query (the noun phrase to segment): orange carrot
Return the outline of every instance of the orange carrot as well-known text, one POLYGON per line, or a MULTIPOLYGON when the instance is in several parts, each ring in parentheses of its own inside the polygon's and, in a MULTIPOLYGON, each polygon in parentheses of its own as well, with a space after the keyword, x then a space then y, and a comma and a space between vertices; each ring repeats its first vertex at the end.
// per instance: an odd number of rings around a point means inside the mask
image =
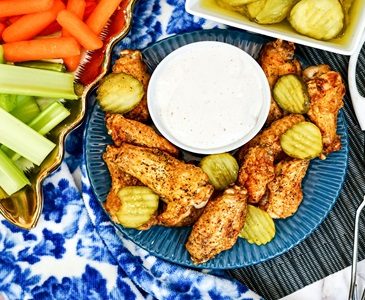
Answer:
MULTIPOLYGON (((69 0, 67 3, 67 10, 73 13, 81 20, 83 19, 86 3, 84 0, 69 0)), ((68 71, 72 72, 76 70, 79 64, 81 59, 81 55, 77 55, 75 56, 63 58, 64 64, 65 64, 68 71)), ((63 29, 62 31, 62 35, 65 36, 70 36, 70 34, 67 30, 63 29)))
POLYGON ((6 42, 15 42, 19 41, 30 40, 41 32, 56 20, 57 15, 59 11, 64 10, 65 6, 61 0, 55 0, 53 5, 51 9, 43 12, 28 14, 21 17, 11 25, 7 27, 3 34, 3 40, 6 42))
POLYGON ((17 62, 33 60, 48 59, 66 57, 72 56, 80 54, 80 49, 78 44, 74 38, 70 37, 63 37, 59 38, 49 38, 26 41, 7 43, 3 44, 4 56, 5 60, 11 62, 17 62))
POLYGON ((0 22, 0 42, 2 39, 2 34, 6 27, 6 25, 4 23, 0 22))
POLYGON ((107 23, 109 19, 117 8, 122 0, 100 0, 99 2, 87 20, 86 23, 91 29, 95 34, 99 35, 107 23))
POLYGON ((3 0, 5 1, 0 1, 0 17, 5 17, 10 16, 27 14, 32 13, 39 12, 47 10, 51 8, 53 4, 53 0, 38 0, 34 1, 24 0, 20 0, 15 2, 11 0, 3 0))
POLYGON ((46 28, 41 32, 37 35, 41 36, 45 36, 56 33, 57 32, 61 30, 61 26, 59 25, 57 21, 52 22, 47 28, 46 28))
POLYGON ((84 20, 88 20, 87 19, 93 11, 95 8, 97 4, 97 2, 95 1, 86 1, 86 5, 84 15, 84 20))
POLYGON ((93 50, 101 48, 103 46, 103 42, 94 34, 90 28, 73 13, 66 10, 63 10, 58 14, 57 19, 58 23, 74 37, 86 50, 93 50))
POLYGON ((21 16, 11 16, 13 17, 9 17, 8 19, 11 24, 15 23, 15 22, 21 18, 21 16))

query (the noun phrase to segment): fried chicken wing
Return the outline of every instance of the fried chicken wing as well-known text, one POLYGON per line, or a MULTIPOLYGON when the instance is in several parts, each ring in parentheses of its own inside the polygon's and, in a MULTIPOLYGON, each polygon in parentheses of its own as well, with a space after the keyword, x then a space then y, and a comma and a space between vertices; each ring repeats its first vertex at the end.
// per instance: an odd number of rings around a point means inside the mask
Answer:
POLYGON ((224 193, 209 202, 205 208, 203 213, 193 227, 190 235, 186 244, 186 248, 190 254, 193 262, 197 264, 204 263, 221 252, 229 249, 236 243, 239 233, 244 225, 247 211, 247 194, 244 188, 235 186, 225 190, 224 193))
POLYGON ((119 73, 123 72, 127 74, 131 75, 140 81, 143 85, 145 94, 140 102, 134 109, 129 112, 125 114, 125 117, 136 120, 142 122, 146 122, 149 118, 149 114, 147 106, 147 89, 150 76, 147 71, 146 65, 143 63, 141 52, 137 50, 124 50, 120 52, 120 57, 115 63, 112 68, 113 73, 119 73))
POLYGON ((269 191, 267 201, 265 205, 266 210, 272 218, 286 218, 294 214, 297 210, 303 198, 301 184, 309 165, 309 160, 291 159, 293 160, 285 160, 278 163, 275 168, 276 175, 274 180, 268 184, 268 189, 269 191))
POLYGON ((199 168, 193 165, 182 162, 160 150, 156 149, 140 147, 127 144, 124 144, 119 147, 108 146, 106 151, 116 155, 115 162, 121 170, 136 178, 155 192, 166 204, 166 209, 158 218, 161 224, 168 226, 174 226, 190 215, 192 211, 192 207, 197 208, 201 208, 205 206, 213 192, 214 188, 209 182, 208 176, 199 168))
POLYGON ((306 81, 308 91, 310 98, 310 108, 307 114, 311 121, 318 126, 322 133, 323 147, 323 154, 326 155, 332 152, 337 151, 341 148, 341 144, 340 137, 336 134, 337 126, 337 119, 339 110, 344 106, 343 99, 345 92, 345 87, 341 75, 337 72, 331 71, 328 65, 321 65, 310 67, 304 70, 303 74, 306 81))
POLYGON ((144 146, 150 148, 156 148, 166 152, 174 156, 178 156, 179 150, 163 137, 156 133, 156 132, 153 128, 149 126, 134 120, 130 120, 125 118, 119 114, 108 114, 106 117, 106 126, 108 130, 108 134, 111 135, 115 145, 119 146, 123 143, 127 143, 132 144, 139 146, 144 146))
MULTIPOLYGON (((266 76, 267 76, 271 90, 279 77, 283 75, 290 74, 301 74, 301 66, 298 60, 294 59, 294 55, 295 47, 294 43, 288 42, 281 40, 275 40, 275 41, 267 43, 263 48, 260 53, 259 62, 266 76)), ((267 124, 269 124, 274 121, 282 117, 283 114, 280 108, 274 99, 272 97, 271 103, 267 124)))

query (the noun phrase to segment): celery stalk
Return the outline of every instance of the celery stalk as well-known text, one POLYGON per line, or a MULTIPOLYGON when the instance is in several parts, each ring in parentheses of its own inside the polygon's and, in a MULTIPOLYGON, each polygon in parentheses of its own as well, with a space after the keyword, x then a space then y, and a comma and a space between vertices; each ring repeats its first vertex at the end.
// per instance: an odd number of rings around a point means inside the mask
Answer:
POLYGON ((44 61, 26 61, 28 62, 24 62, 16 63, 17 66, 28 67, 33 68, 42 69, 60 72, 65 72, 66 70, 66 66, 61 63, 50 62, 44 61))
POLYGON ((17 97, 16 95, 6 94, 0 94, 0 107, 9 112, 13 110, 17 105, 17 97))
POLYGON ((16 107, 12 110, 10 112, 13 116, 25 123, 29 123, 32 120, 40 113, 40 109, 35 99, 36 98, 32 96, 18 95, 16 98, 17 102, 16 107))
POLYGON ((55 146, 55 144, 47 139, 25 124, 11 115, 11 114, 0 108, 0 144, 2 144, 26 158, 35 164, 39 166, 42 162, 55 146))
POLYGON ((74 91, 74 76, 70 73, 65 73, 39 69, 16 66, 4 64, 0 64, 0 93, 11 94, 45 97, 72 99, 77 99, 78 97, 74 91))
POLYGON ((18 167, 14 165, 13 161, 5 155, 3 151, 0 150, 0 185, 3 190, 9 195, 13 194, 22 188, 26 185, 31 183, 24 174, 18 167))
POLYGON ((37 105, 39 106, 40 110, 44 110, 47 107, 52 103, 56 102, 61 101, 61 99, 55 98, 36 98, 37 105))

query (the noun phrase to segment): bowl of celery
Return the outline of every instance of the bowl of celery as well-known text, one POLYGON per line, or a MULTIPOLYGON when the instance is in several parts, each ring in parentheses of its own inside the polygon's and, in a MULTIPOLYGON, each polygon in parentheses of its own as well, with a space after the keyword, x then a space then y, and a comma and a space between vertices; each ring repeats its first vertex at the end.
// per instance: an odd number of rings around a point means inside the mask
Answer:
POLYGON ((8 64, 0 63, 0 199, 0 212, 8 220, 14 224, 23 228, 30 229, 35 225, 41 213, 43 204, 41 183, 45 177, 59 165, 62 159, 65 136, 82 120, 85 112, 84 100, 74 93, 74 74, 65 72, 62 64, 47 62, 28 62, 23 64, 8 64))

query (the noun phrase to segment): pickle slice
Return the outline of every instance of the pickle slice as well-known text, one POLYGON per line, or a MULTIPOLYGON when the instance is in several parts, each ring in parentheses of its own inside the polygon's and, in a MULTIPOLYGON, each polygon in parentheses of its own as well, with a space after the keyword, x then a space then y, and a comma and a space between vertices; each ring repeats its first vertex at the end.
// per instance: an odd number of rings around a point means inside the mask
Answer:
MULTIPOLYGON (((253 19, 256 22, 260 24, 271 24, 278 23, 285 19, 295 2, 295 0, 266 0, 264 4, 259 11, 258 11, 253 19)), ((259 6, 258 4, 257 9, 259 6)))
POLYGON ((239 235, 242 238, 246 239, 249 243, 259 245, 264 245, 271 241, 274 237, 276 232, 275 225, 273 220, 267 212, 259 208, 252 205, 248 205, 246 220, 244 226, 239 235))
POLYGON ((246 15, 246 10, 245 5, 239 6, 234 6, 227 3, 230 1, 224 0, 216 0, 216 3, 221 7, 228 10, 235 11, 243 15, 246 15))
POLYGON ((223 190, 229 185, 235 182, 237 179, 239 167, 237 162, 235 158, 231 154, 227 153, 223 153, 221 154, 215 154, 209 155, 203 158, 200 162, 200 166, 204 172, 208 175, 210 183, 218 190, 223 190))
POLYGON ((121 201, 121 206, 116 215, 119 223, 125 227, 130 228, 137 228, 149 221, 152 216, 156 213, 158 207, 159 201, 159 196, 147 187, 139 186, 131 186, 129 187, 124 187, 118 191, 118 196, 121 201))
POLYGON ((257 0, 220 0, 219 2, 223 4, 223 3, 229 6, 235 7, 237 6, 241 6, 254 2, 259 1, 257 0))
POLYGON ((301 159, 311 159, 317 157, 321 154, 323 146, 322 140, 322 136, 319 128, 314 124, 310 122, 301 122, 296 124, 289 129, 281 136, 280 141, 281 146, 284 152, 291 157, 301 159))
POLYGON ((275 100, 282 109, 288 112, 293 113, 297 113, 302 114, 306 113, 309 109, 310 99, 305 85, 303 81, 297 75, 293 74, 289 74, 280 77, 277 81, 273 89, 273 96, 275 100))
POLYGON ((301 0, 292 8, 288 19, 291 25, 297 32, 310 37, 321 40, 328 40, 334 38, 340 34, 344 27, 344 12, 342 6, 338 0, 301 0))
POLYGON ((264 7, 266 3, 267 0, 259 0, 257 1, 246 5, 246 12, 249 18, 253 21, 255 21, 256 17, 264 7))
POLYGON ((144 95, 144 91, 142 83, 132 76, 124 73, 111 73, 103 78, 97 90, 97 99, 102 109, 107 112, 118 113, 125 113, 133 109, 141 100, 144 95))

